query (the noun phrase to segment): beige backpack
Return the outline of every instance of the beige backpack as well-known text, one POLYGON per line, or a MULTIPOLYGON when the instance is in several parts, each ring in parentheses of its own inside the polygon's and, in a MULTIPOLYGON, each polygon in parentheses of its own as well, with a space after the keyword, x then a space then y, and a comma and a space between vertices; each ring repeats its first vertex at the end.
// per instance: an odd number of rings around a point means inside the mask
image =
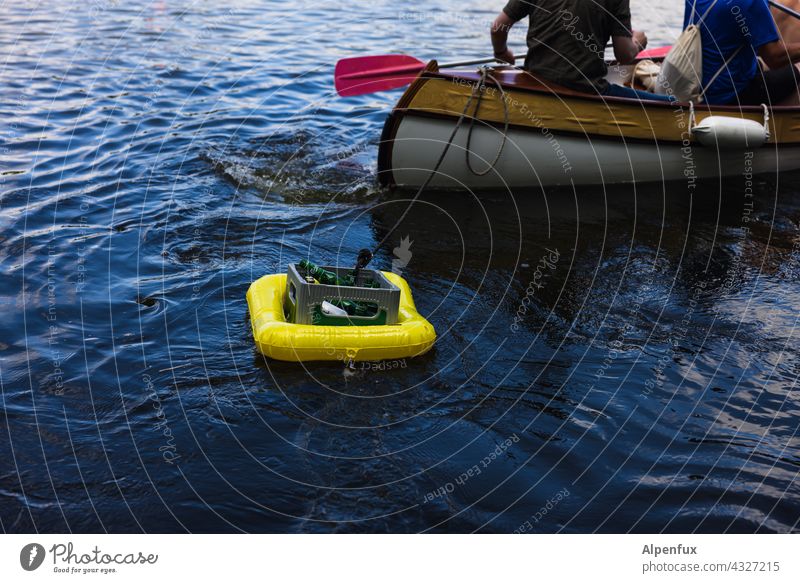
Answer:
POLYGON ((703 67, 701 34, 699 26, 716 4, 718 0, 714 1, 700 18, 697 23, 693 23, 696 12, 696 6, 697 0, 695 0, 689 20, 689 24, 679 37, 676 42, 663 61, 660 72, 657 78, 654 92, 663 95, 671 95, 680 101, 700 102, 707 88, 712 85, 744 46, 741 46, 728 58, 703 89, 702 83, 703 67))

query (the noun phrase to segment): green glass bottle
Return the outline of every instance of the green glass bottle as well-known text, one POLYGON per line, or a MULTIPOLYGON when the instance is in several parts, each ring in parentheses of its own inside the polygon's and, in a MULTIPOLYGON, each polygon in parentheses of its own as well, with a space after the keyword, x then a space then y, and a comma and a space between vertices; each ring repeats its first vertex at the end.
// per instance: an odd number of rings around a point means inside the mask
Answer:
POLYGON ((306 271, 307 274, 314 277, 320 284, 343 286, 351 287, 355 285, 354 279, 350 276, 340 277, 330 271, 321 268, 307 260, 304 259, 299 262, 299 266, 306 271))
MULTIPOLYGON (((343 287, 355 287, 355 278, 350 275, 340 277, 333 272, 324 269, 305 259, 299 262, 299 267, 304 270, 307 277, 311 277, 321 284, 338 286, 343 287)), ((376 304, 369 302, 363 302, 337 298, 328 300, 331 304, 346 311, 349 316, 372 317, 376 315, 378 311, 376 304)), ((380 284, 371 279, 363 282, 363 287, 380 287, 380 284)))
POLYGON ((377 305, 367 302, 358 302, 349 300, 335 299, 330 299, 330 303, 346 311, 349 316, 372 317, 377 313, 377 305))

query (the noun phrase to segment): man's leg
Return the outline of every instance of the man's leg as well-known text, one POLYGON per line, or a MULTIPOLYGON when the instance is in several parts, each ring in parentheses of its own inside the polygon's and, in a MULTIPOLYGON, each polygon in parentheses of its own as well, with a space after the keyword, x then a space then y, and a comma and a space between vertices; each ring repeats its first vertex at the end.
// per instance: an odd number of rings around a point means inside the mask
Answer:
POLYGON ((790 69, 792 73, 793 81, 793 85, 792 90, 789 95, 780 102, 779 105, 786 106, 793 106, 800 105, 800 72, 797 65, 791 65, 790 69))
POLYGON ((773 69, 765 71, 760 71, 750 84, 738 94, 738 104, 736 100, 731 105, 758 105, 762 104, 773 105, 795 105, 800 104, 800 96, 798 96, 798 85, 800 85, 800 72, 795 65, 790 65, 777 69, 773 69))

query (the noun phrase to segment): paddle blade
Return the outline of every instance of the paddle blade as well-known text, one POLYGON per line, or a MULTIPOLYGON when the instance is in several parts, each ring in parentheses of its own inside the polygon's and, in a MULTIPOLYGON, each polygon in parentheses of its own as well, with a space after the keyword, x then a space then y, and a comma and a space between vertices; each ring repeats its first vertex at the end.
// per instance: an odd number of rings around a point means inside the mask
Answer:
POLYGON ((654 48, 644 50, 637 55, 637 58, 642 59, 664 57, 668 54, 672 47, 670 46, 666 46, 662 47, 654 48))
POLYGON ((335 86, 338 94, 345 97, 395 89, 409 84, 425 66, 425 63, 411 56, 394 54, 396 55, 384 55, 348 58, 338 61, 335 68, 335 86))

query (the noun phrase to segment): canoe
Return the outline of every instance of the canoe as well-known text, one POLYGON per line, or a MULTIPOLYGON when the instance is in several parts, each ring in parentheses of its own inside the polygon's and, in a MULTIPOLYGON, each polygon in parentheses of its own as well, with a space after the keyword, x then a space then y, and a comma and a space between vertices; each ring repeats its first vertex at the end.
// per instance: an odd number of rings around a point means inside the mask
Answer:
POLYGON ((417 312, 409 286, 403 278, 393 273, 383 272, 384 276, 401 290, 397 325, 356 326, 340 326, 296 324, 287 321, 284 312, 284 296, 286 292, 286 274, 272 274, 264 276, 252 283, 247 293, 247 299, 252 329, 257 349, 263 355, 276 360, 296 362, 315 361, 376 361, 420 356, 431 349, 436 339, 436 334, 432 325, 417 312))
MULTIPOLYGON (((683 180, 692 188, 698 179, 772 173, 800 168, 800 107, 743 107, 698 105, 606 97, 585 94, 544 82, 527 72, 505 66, 491 70, 496 83, 487 79, 477 116, 471 105, 466 119, 461 125, 429 186, 440 189, 483 189, 626 183, 683 180), (468 117, 476 118, 471 128, 468 117), (473 171, 466 162, 469 154, 473 171), (491 166, 499 150, 498 162, 491 166)), ((383 186, 418 187, 429 177, 481 76, 476 71, 440 70, 434 60, 412 82, 385 121, 378 156, 378 178, 383 186)), ((628 67, 610 66, 609 80, 618 82, 631 71, 628 67)))

